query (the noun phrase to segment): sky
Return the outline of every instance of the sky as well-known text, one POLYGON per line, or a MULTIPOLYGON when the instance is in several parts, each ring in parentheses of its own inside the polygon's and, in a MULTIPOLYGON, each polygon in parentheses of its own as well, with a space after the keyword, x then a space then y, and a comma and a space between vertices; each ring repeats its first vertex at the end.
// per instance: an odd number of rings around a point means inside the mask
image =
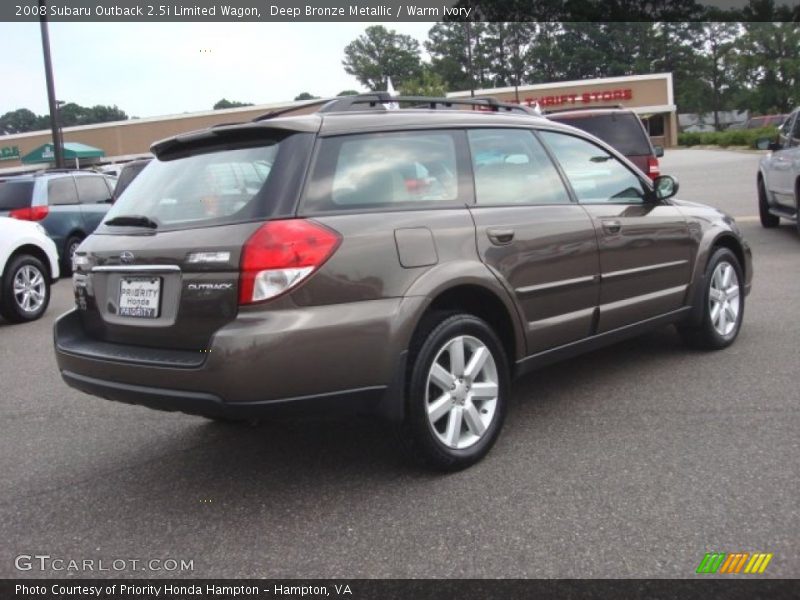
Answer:
MULTIPOLYGON (((345 46, 360 35, 371 23, 51 23, 50 39, 57 100, 85 105, 116 105, 130 116, 145 117, 210 110, 220 98, 258 104, 291 100, 303 91, 319 96, 333 96, 345 89, 363 89, 356 79, 346 74, 341 63, 345 46)), ((0 114, 26 107, 37 114, 49 114, 39 24, 35 23, 0 23, 4 51, 0 57, 0 114)), ((394 23, 385 24, 400 33, 411 35, 422 43, 433 23, 394 23)))

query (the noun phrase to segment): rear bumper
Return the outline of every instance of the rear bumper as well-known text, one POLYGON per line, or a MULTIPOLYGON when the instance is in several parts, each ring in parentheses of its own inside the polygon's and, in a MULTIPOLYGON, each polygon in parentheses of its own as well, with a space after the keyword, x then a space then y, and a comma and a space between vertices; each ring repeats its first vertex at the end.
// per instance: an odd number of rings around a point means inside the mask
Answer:
POLYGON ((57 364, 65 382, 76 389, 111 400, 142 405, 155 409, 229 418, 255 417, 270 413, 321 412, 376 414, 393 419, 402 418, 405 353, 417 312, 423 306, 424 298, 398 298, 347 304, 242 314, 215 334, 209 348, 201 352, 112 344, 87 337, 76 309, 61 316, 53 326, 57 364))
POLYGON ((243 419, 265 416, 309 414, 380 414, 383 400, 387 393, 388 386, 375 386, 332 393, 289 398, 262 402, 230 403, 212 394, 121 383, 88 377, 67 371, 61 371, 62 378, 70 386, 84 392, 114 401, 145 406, 156 410, 177 411, 200 416, 243 419))

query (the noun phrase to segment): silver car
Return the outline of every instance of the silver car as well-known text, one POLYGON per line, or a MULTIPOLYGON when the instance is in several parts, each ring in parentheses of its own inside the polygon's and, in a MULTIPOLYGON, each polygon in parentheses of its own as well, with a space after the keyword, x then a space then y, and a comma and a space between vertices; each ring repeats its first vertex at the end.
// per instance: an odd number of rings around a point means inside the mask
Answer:
POLYGON ((793 111, 780 128, 777 140, 769 145, 770 152, 761 159, 757 179, 760 221, 765 228, 778 227, 781 217, 795 222, 800 233, 800 108, 793 111))

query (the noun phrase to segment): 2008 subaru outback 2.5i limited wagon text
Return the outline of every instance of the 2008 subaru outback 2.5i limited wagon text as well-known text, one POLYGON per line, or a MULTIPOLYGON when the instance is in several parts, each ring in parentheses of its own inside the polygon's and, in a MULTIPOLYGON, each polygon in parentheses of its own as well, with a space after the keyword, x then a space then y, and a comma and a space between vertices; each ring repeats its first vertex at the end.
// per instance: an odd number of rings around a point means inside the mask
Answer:
POLYGON ((677 183, 667 175, 652 181, 614 150, 587 133, 492 102, 487 110, 444 110, 443 103, 431 100, 428 109, 384 110, 374 96, 340 99, 311 115, 295 117, 268 115, 257 121, 187 133, 153 144, 155 159, 130 186, 75 256, 75 308, 55 323, 56 358, 64 380, 73 387, 109 399, 223 419, 252 418, 280 409, 378 414, 396 423, 403 446, 417 459, 437 469, 460 469, 484 457, 499 435, 510 397, 509 379, 532 368, 663 325, 676 324, 689 344, 714 350, 732 344, 739 330, 752 275, 750 251, 732 218, 710 207, 673 199, 677 183))

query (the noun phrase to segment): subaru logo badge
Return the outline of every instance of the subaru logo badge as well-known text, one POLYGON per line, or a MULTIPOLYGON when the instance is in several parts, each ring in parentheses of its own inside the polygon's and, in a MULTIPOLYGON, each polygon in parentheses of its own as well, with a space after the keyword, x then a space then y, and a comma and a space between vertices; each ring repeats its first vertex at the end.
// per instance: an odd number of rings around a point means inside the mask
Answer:
POLYGON ((134 254, 129 251, 125 251, 120 254, 120 262, 123 264, 132 264, 134 261, 134 254))

